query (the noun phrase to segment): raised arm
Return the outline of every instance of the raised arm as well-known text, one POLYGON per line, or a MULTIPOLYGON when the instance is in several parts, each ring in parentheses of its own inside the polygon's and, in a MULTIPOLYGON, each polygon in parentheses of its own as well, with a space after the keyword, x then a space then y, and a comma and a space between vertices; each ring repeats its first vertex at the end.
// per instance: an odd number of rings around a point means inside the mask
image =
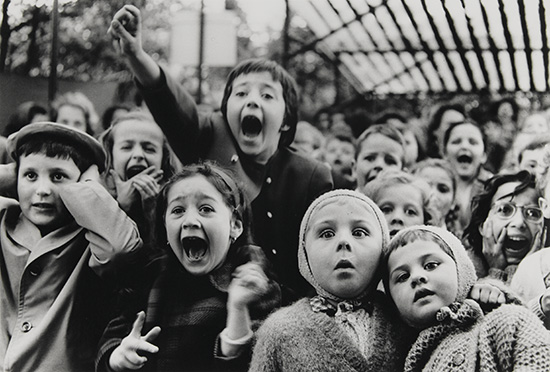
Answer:
POLYGON ((89 242, 92 255, 90 265, 99 276, 106 271, 116 270, 114 263, 119 256, 134 252, 143 245, 136 225, 119 206, 116 201, 100 183, 96 181, 96 177, 88 177, 89 172, 84 172, 80 182, 69 184, 59 193, 64 204, 75 220, 77 224, 87 230, 86 238, 89 242))
POLYGON ((208 120, 199 121, 198 111, 193 98, 176 80, 172 78, 143 50, 141 41, 142 29, 140 12, 135 6, 126 5, 114 15, 109 32, 115 41, 115 45, 123 56, 135 77, 137 86, 157 124, 161 127, 169 143, 179 160, 184 164, 196 162, 208 146, 211 124, 208 120))
POLYGON ((150 88, 158 85, 161 80, 161 72, 159 67, 152 57, 146 53, 142 47, 142 29, 141 14, 138 8, 132 5, 124 5, 115 15, 112 21, 108 33, 114 38, 114 42, 119 52, 123 55, 137 80, 145 87, 150 88))

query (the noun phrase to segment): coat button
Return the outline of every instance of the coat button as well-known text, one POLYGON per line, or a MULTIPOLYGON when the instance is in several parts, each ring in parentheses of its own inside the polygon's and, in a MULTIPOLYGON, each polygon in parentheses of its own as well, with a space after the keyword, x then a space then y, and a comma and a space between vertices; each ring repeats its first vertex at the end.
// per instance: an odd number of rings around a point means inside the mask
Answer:
POLYGON ((268 184, 271 184, 272 182, 271 176, 270 178, 269 176, 266 180, 267 185, 268 184))
POLYGON ((239 159, 239 156, 237 154, 233 154, 235 155, 232 155, 230 162, 231 160, 231 163, 237 163, 239 159))
POLYGON ((32 324, 29 322, 25 322, 23 323, 21 328, 23 332, 29 332, 32 328, 32 324))
POLYGON ((453 365, 458 366, 462 365, 464 363, 465 359, 465 357, 463 353, 458 353, 453 356, 452 361, 453 365))
POLYGON ((269 210, 267 213, 267 217, 271 219, 273 216, 273 215, 269 210))
POLYGON ((276 249, 272 249, 271 253, 272 252, 275 256, 277 254, 277 250, 276 249))

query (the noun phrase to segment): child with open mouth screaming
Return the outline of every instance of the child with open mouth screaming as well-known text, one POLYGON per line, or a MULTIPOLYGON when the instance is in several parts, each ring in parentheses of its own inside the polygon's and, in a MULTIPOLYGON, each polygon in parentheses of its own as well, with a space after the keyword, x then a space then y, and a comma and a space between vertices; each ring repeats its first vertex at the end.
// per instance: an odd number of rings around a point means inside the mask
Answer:
POLYGON ((464 233, 464 237, 470 245, 469 249, 479 277, 489 276, 510 283, 519 263, 528 255, 544 247, 545 237, 543 211, 546 206, 546 201, 543 197, 542 193, 536 186, 535 177, 527 171, 521 171, 517 173, 498 175, 488 181, 483 192, 476 196, 473 202, 472 218, 464 233))
POLYGON ((160 193, 157 208, 157 241, 165 247, 163 254, 149 262, 142 274, 143 286, 133 288, 136 294, 132 301, 126 301, 127 308, 122 315, 111 322, 104 333, 98 360, 98 369, 119 371, 142 368, 154 371, 174 371, 247 370, 250 344, 257 321, 268 314, 280 301, 280 290, 277 284, 268 278, 265 256, 260 248, 250 244, 249 208, 242 191, 225 170, 213 164, 188 165, 168 181, 160 193))
POLYGON ((124 114, 115 120, 111 126, 101 136, 101 140, 107 155, 106 166, 107 170, 104 175, 104 182, 107 188, 116 199, 121 207, 137 224, 141 235, 145 242, 149 242, 152 237, 151 227, 154 221, 155 201, 161 187, 170 177, 174 171, 170 150, 162 132, 152 117, 144 112, 136 111, 124 114))
POLYGON ((164 133, 179 160, 184 164, 207 160, 214 161, 231 170, 242 184, 246 195, 252 205, 256 243, 261 246, 272 265, 282 287, 286 304, 308 293, 312 289, 299 274, 296 258, 297 240, 301 217, 313 199, 333 187, 330 171, 324 164, 299 153, 290 146, 295 136, 298 118, 298 93, 295 80, 285 69, 273 60, 255 59, 242 61, 228 75, 221 104, 221 110, 212 112, 201 112, 187 90, 167 73, 142 48, 141 11, 134 6, 126 5, 115 14, 109 32, 114 38, 135 77, 138 88, 152 114, 164 133))

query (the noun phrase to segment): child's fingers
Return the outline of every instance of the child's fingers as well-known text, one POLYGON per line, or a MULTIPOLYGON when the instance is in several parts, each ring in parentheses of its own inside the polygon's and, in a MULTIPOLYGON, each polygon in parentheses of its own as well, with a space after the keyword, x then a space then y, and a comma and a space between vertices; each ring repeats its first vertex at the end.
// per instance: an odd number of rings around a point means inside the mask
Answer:
POLYGON ((128 353, 124 354, 124 358, 126 362, 125 364, 125 368, 134 370, 142 368, 147 361, 147 359, 145 356, 141 356, 134 352, 130 353, 128 353))
POLYGON ((146 335, 142 336, 142 340, 144 340, 148 342, 152 342, 153 341, 157 338, 161 331, 161 328, 158 326, 156 326, 150 330, 146 335))
POLYGON ((144 311, 140 311, 137 315, 137 316, 132 326, 132 331, 131 329, 130 335, 137 338, 141 338, 141 332, 144 324, 145 318, 145 313, 144 311))
POLYGON ((154 179, 150 178, 138 178, 134 177, 132 180, 132 183, 134 186, 142 196, 154 197, 158 194, 160 190, 160 186, 158 184, 154 179))
POLYGON ((140 340, 136 345, 136 349, 135 349, 138 355, 142 352, 152 353, 156 353, 160 350, 159 349, 156 345, 150 343, 144 340, 140 340))

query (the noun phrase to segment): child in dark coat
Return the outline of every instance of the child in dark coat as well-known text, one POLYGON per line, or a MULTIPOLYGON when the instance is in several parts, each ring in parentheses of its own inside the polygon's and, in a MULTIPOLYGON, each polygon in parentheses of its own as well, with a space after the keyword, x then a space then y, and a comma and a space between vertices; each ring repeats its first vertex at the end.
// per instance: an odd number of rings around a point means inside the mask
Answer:
POLYGON ((210 114, 199 113, 192 97, 163 70, 156 63, 141 47, 141 12, 134 6, 126 5, 116 13, 111 25, 110 32, 118 41, 119 46, 136 78, 136 83, 150 110, 182 164, 188 164, 201 160, 212 160, 232 170, 243 185, 247 197, 251 202, 254 224, 254 236, 272 264, 282 286, 286 303, 306 294, 312 289, 299 274, 296 258, 298 229, 302 217, 310 202, 320 194, 331 189, 333 184, 329 169, 321 163, 296 152, 290 146, 294 138, 297 124, 297 91, 294 79, 276 62, 258 59, 245 61, 235 67, 228 77, 221 106, 221 111, 210 114))

